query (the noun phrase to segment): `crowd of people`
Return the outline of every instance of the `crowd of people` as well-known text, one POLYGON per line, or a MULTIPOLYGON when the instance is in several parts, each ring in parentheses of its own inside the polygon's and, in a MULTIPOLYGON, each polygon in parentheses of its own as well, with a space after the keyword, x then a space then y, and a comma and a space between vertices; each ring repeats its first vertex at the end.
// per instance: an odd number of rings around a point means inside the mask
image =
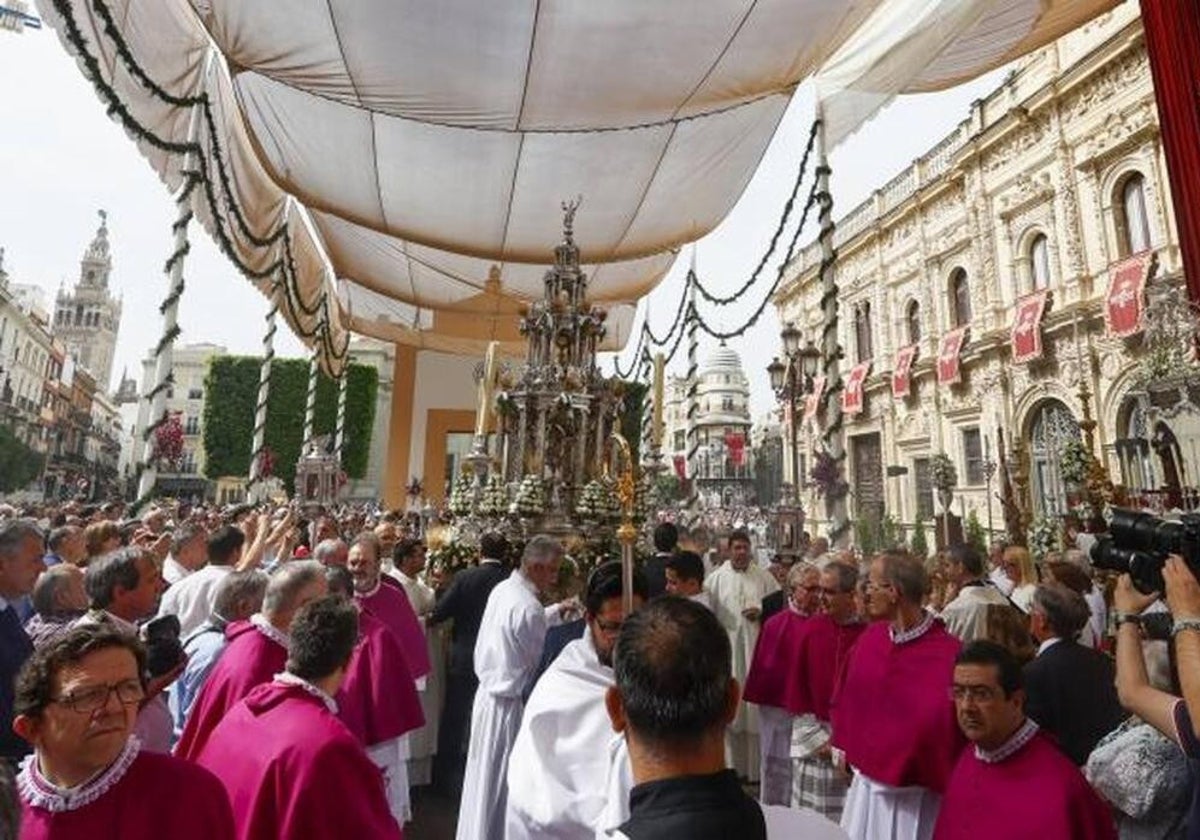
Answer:
POLYGON ((1200 838, 1195 775, 1200 757, 1200 584, 1181 557, 1166 562, 1164 593, 1140 593, 1127 577, 1103 579, 1077 550, 1034 563, 1024 547, 995 544, 988 555, 957 545, 928 561, 897 549, 862 558, 806 537, 800 557, 763 556, 750 531, 734 530, 718 547, 665 521, 654 530, 655 553, 629 575, 617 560, 600 564, 578 587, 578 595, 557 600, 564 549, 559 539, 536 535, 517 548, 496 532, 483 535, 476 563, 448 578, 426 567, 426 548, 407 518, 369 508, 159 506, 128 519, 119 504, 0 511, 0 827, 19 824, 22 838, 399 838, 430 787, 457 799, 458 839, 719 837, 894 838, 1200 838))

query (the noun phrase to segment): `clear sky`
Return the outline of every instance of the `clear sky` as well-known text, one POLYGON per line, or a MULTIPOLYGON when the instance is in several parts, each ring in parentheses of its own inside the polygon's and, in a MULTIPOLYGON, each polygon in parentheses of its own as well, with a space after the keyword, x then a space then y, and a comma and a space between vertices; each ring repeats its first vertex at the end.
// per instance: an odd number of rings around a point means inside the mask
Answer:
MULTIPOLYGON (((125 367, 134 373, 161 333, 158 305, 165 293, 164 261, 170 252, 174 208, 169 195, 120 127, 109 120, 91 87, 49 28, 17 35, 0 31, 0 79, 6 80, 0 102, 0 246, 5 249, 5 267, 14 282, 38 284, 45 289, 48 308, 60 283, 74 284, 80 260, 98 225, 97 209, 107 210, 114 265, 112 285, 125 301, 111 388, 125 367)), ((901 98, 831 155, 835 216, 847 212, 967 117, 970 103, 998 85, 1004 71, 996 71, 974 82, 943 93, 901 98)), ((728 219, 697 245, 696 268, 708 288, 727 293, 747 280, 774 229, 792 182, 813 114, 811 91, 801 88, 757 173, 728 219)), ((181 342, 213 341, 236 353, 258 353, 267 303, 219 253, 207 234, 195 223, 186 270, 187 289, 180 307, 181 342)), ((774 404, 764 369, 778 349, 779 323, 769 305, 765 317, 744 337, 730 343, 742 355, 752 387, 752 410, 756 417, 774 404)), ((654 329, 662 333, 673 316, 691 255, 690 248, 650 299, 654 329)), ((760 302, 775 273, 771 265, 741 303, 720 310, 702 306, 705 320, 723 329, 738 325, 760 302)), ((301 355, 300 342, 281 328, 276 347, 279 355, 301 355)), ((685 353, 681 351, 670 369, 682 372, 685 353)), ((701 361, 715 344, 706 338, 701 345, 701 361)), ((815 213, 809 224, 816 231, 815 213)))

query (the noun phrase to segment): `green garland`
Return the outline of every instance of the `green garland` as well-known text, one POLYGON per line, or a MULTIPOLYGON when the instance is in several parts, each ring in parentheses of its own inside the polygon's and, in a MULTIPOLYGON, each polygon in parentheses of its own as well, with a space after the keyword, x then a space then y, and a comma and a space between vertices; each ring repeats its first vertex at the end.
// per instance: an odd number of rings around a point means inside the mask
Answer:
MULTIPOLYGON (((206 392, 214 397, 205 401, 203 421, 203 443, 206 455, 205 474, 208 478, 248 475, 262 357, 220 356, 211 360, 205 383, 206 392)), ((304 415, 309 364, 306 359, 276 359, 272 364, 266 426, 265 443, 276 455, 275 475, 291 488, 302 445, 303 429, 297 419, 304 415)), ((378 385, 378 374, 374 367, 352 364, 347 369, 346 443, 341 464, 349 477, 359 478, 365 475, 369 459, 378 385)), ((332 434, 336 419, 337 387, 334 381, 321 374, 318 378, 314 424, 314 435, 332 434)))

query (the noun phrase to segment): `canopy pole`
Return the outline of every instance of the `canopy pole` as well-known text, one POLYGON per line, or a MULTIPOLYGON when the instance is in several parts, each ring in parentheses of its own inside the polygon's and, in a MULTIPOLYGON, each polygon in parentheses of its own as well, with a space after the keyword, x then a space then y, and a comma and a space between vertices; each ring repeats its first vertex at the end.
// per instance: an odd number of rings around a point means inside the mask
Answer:
POLYGON ((693 516, 698 514, 699 502, 698 471, 699 461, 698 457, 699 443, 697 423, 699 411, 698 386, 698 335, 699 321, 695 306, 695 280, 689 283, 689 297, 686 314, 688 335, 687 366, 688 405, 687 412, 687 473, 690 480, 687 508, 693 516))
POLYGON ((335 453, 340 465, 343 456, 345 433, 345 423, 348 375, 348 364, 338 379, 338 396, 335 435, 335 453))
MULTIPOLYGON (((821 287, 823 372, 826 379, 824 398, 825 422, 822 435, 825 452, 831 457, 839 480, 844 477, 845 451, 842 400, 843 384, 840 372, 842 352, 838 342, 839 304, 839 290, 836 284, 833 208, 833 200, 830 190, 831 169, 828 162, 823 113, 817 112, 818 130, 816 149, 816 181, 819 209, 821 261, 819 272, 821 287)), ((842 480, 834 482, 825 495, 830 546, 845 547, 849 531, 847 504, 848 484, 842 480)))
POLYGON ((303 431, 303 439, 306 446, 312 441, 313 437, 318 367, 319 345, 315 338, 311 352, 306 397, 303 431))
MULTIPOLYGON (((180 330, 178 326, 178 308, 185 284, 183 271, 185 258, 190 249, 188 230, 193 214, 190 205, 190 195, 202 176, 194 168, 196 156, 192 150, 185 154, 181 169, 184 179, 175 199, 177 211, 172 227, 174 238, 173 251, 166 263, 169 290, 160 307, 163 325, 162 335, 155 350, 155 375, 153 388, 143 397, 147 405, 145 428, 142 433, 142 445, 137 496, 132 508, 135 513, 149 500, 157 481, 157 460, 154 450, 155 431, 167 420, 167 393, 173 384, 173 347, 180 330)), ((191 113, 187 141, 194 146, 198 138, 200 109, 196 106, 191 113)))
POLYGON ((263 479, 263 463, 265 451, 265 429, 273 359, 275 354, 274 347, 274 338, 276 331, 276 319, 279 307, 278 302, 278 282, 272 286, 269 308, 266 317, 266 328, 263 339, 263 358, 261 366, 252 445, 251 459, 247 491, 249 497, 254 498, 259 484, 263 479))

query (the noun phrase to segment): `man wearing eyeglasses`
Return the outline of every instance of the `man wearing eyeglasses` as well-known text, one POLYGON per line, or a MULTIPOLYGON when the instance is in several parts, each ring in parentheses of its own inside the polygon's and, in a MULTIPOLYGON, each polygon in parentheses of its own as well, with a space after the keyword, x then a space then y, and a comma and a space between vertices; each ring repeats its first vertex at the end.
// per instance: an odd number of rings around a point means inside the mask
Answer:
MULTIPOLYGON (((623 740, 613 732, 605 706, 605 694, 614 683, 612 660, 614 647, 625 618, 621 562, 613 560, 598 567, 590 576, 584 593, 585 627, 583 638, 569 643, 547 669, 529 697, 509 762, 505 839, 592 840, 598 829, 615 828, 628 817, 628 793, 632 786, 632 774, 623 740)), ((632 607, 636 610, 648 599, 649 588, 643 572, 634 570, 632 607)))
POLYGON ((46 840, 53 837, 86 837, 90 840, 168 837, 178 840, 233 840, 235 832, 230 804, 221 783, 208 771, 166 755, 142 751, 133 730, 138 707, 145 695, 142 677, 146 652, 135 637, 108 627, 95 625, 75 628, 34 653, 21 672, 16 687, 14 730, 34 747, 35 754, 25 761, 19 779, 23 810, 20 836, 26 840, 46 840))
POLYGON ((876 556, 870 566, 865 606, 872 624, 861 634, 849 658, 831 707, 833 758, 854 771, 840 823, 853 840, 928 840, 932 835, 942 793, 965 742, 945 692, 961 645, 922 604, 931 586, 923 562, 902 551, 886 551, 876 556))
POLYGON ((1025 713, 1021 667, 1011 652, 995 643, 981 639, 966 646, 957 657, 950 692, 960 729, 974 747, 964 750, 952 774, 941 807, 934 836, 935 840, 987 840, 1024 837, 1071 838, 1075 840, 1110 840, 1117 836, 1111 811, 1089 785, 1081 773, 1025 713))

